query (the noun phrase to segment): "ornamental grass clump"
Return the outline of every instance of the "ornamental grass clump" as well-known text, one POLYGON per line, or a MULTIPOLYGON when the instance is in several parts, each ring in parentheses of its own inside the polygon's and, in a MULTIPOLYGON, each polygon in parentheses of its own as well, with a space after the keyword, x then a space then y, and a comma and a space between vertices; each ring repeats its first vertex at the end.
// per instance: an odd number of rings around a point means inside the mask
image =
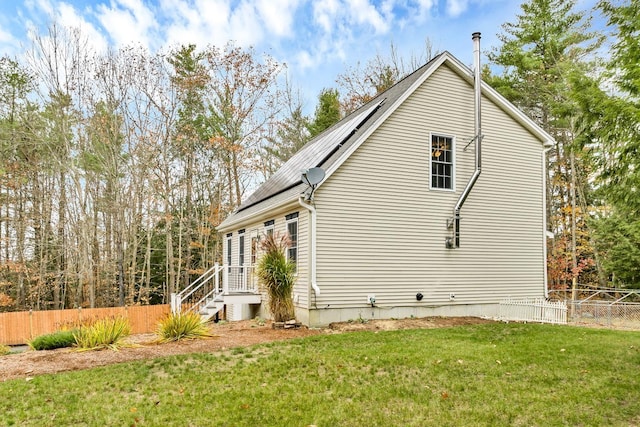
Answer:
POLYGON ((268 305, 275 322, 284 322, 295 318, 295 314, 292 293, 295 282, 295 263, 286 258, 285 253, 290 241, 287 235, 269 234, 261 241, 261 248, 264 252, 258 263, 256 273, 261 285, 266 289, 269 298, 268 305))
POLYGON ((131 331, 130 325, 127 319, 122 317, 113 317, 111 318, 99 319, 89 324, 83 325, 77 330, 73 334, 75 338, 78 348, 82 350, 96 350, 110 348, 116 350, 123 345, 123 339, 130 335, 131 331))
POLYGON ((11 348, 8 346, 4 345, 0 345, 0 356, 3 356, 8 354, 11 353, 11 348))
POLYGON ((41 335, 28 342, 28 345, 35 350, 49 350, 74 346, 76 342, 74 335, 75 330, 63 330, 52 333, 41 335))
POLYGON ((160 342, 165 342, 176 341, 186 339, 198 339, 211 337, 207 324, 203 322, 199 314, 194 312, 184 312, 182 313, 172 313, 161 320, 158 326, 157 332, 160 342))

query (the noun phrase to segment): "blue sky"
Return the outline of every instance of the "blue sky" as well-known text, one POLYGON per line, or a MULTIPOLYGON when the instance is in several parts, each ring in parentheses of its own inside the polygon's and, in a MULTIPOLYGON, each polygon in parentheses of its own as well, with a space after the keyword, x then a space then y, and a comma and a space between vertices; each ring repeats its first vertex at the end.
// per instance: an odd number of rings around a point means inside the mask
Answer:
MULTIPOLYGON (((426 41, 430 41, 436 51, 448 50, 466 64, 472 63, 471 32, 482 31, 482 50, 487 51, 498 44, 497 35, 503 22, 513 22, 520 9, 520 1, 510 0, 200 0, 0 0, 0 55, 20 55, 28 44, 30 31, 42 31, 54 19, 60 24, 82 28, 97 50, 104 50, 109 46, 120 47, 133 44, 141 45, 152 51, 192 43, 202 47, 211 44, 221 46, 231 40, 244 47, 253 46, 257 52, 264 52, 287 64, 291 81, 301 89, 303 99, 313 105, 322 87, 336 87, 335 76, 359 62, 364 63, 377 54, 387 56, 392 42, 402 57, 423 54, 426 41)), ((589 10, 596 0, 580 0, 579 8, 589 10)))

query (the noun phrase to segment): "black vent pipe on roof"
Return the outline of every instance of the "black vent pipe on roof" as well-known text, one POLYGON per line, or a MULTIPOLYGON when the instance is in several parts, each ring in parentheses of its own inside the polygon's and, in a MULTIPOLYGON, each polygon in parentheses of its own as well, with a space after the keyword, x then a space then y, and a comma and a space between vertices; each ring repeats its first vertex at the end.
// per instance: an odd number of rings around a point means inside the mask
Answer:
POLYGON ((453 218, 449 220, 447 224, 448 228, 452 229, 452 236, 446 239, 446 247, 450 249, 460 248, 460 213, 461 209, 478 178, 481 172, 481 144, 482 140, 481 117, 481 76, 480 53, 480 44, 481 32, 473 32, 472 37, 474 48, 474 129, 475 151, 475 169, 473 174, 459 198, 455 206, 453 214, 453 218))

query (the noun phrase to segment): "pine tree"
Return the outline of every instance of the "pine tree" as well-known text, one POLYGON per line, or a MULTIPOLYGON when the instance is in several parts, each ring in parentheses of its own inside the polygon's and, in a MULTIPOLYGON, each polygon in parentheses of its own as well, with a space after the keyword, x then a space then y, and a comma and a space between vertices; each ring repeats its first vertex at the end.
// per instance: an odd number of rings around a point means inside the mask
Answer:
POLYGON ((576 74, 587 78, 591 65, 587 60, 601 43, 601 37, 590 30, 590 21, 584 12, 575 11, 576 1, 554 0, 531 0, 521 5, 522 13, 518 15, 516 22, 503 24, 503 33, 498 36, 503 45, 489 54, 489 59, 504 70, 500 76, 488 76, 489 83, 532 118, 537 123, 554 137, 556 144, 549 156, 547 184, 547 212, 550 225, 555 237, 550 243, 548 260, 551 286, 558 287, 567 286, 570 280, 575 287, 579 274, 593 263, 594 254, 589 241, 586 217, 589 210, 590 193, 589 186, 588 163, 582 154, 581 142, 576 124, 579 112, 571 95, 571 83, 576 74))
POLYGON ((318 104, 316 108, 314 117, 308 128, 311 137, 314 137, 341 119, 341 114, 338 89, 323 89, 318 97, 318 104))

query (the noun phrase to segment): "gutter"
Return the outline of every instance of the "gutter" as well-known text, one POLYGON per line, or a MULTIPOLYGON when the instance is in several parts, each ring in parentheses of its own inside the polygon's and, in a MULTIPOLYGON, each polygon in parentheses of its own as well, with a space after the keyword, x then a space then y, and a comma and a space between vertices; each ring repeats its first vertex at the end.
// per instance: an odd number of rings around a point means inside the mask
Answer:
POLYGON ((299 196, 298 201, 301 207, 305 208, 310 212, 311 218, 311 229, 309 245, 310 247, 310 254, 311 258, 310 263, 310 274, 311 286, 316 296, 320 295, 320 289, 317 284, 316 267, 316 223, 316 219, 317 215, 315 206, 305 201, 302 196, 299 196))
POLYGON ((472 37, 474 45, 474 127, 475 153, 475 169, 473 174, 459 198, 454 208, 452 221, 448 221, 448 227, 453 229, 453 236, 446 239, 446 247, 450 249, 460 248, 460 211, 481 173, 481 141, 483 137, 481 127, 481 81, 480 58, 480 44, 481 32, 473 32, 472 37))

